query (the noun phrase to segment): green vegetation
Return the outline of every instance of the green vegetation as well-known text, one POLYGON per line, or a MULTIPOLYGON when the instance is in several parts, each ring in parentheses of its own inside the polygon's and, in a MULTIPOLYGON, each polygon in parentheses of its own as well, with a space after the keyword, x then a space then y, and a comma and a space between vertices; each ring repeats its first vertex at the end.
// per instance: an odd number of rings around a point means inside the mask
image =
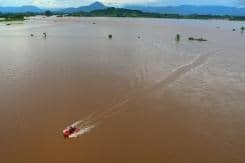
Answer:
POLYGON ((8 21, 6 22, 11 21, 24 21, 25 19, 25 15, 21 14, 0 14, 0 18, 1 18, 3 19, 0 19, 0 23, 1 22, 8 21))
POLYGON ((108 37, 110 39, 112 39, 112 34, 109 34, 108 37))
POLYGON ((199 42, 208 41, 206 39, 202 38, 197 38, 189 37, 188 39, 191 41, 201 41, 199 42))
POLYGON ((45 11, 44 15, 49 17, 50 16, 54 15, 53 14, 51 11, 47 10, 48 11, 45 11))
POLYGON ((25 12, 27 13, 0 13, 0 22, 4 22, 15 21, 23 21, 27 19, 24 19, 31 16, 35 16, 38 15, 38 14, 30 12, 25 12))
POLYGON ((179 16, 176 14, 167 14, 149 13, 145 13, 141 11, 135 10, 130 10, 126 9, 116 8, 111 7, 103 10, 97 10, 89 12, 83 12, 68 14, 68 16, 75 16, 92 17, 137 17, 154 18, 174 18, 179 16))
POLYGON ((245 27, 243 26, 239 29, 241 30, 241 34, 244 34, 245 27))
POLYGON ((196 15, 198 14, 188 15, 170 14, 151 13, 148 13, 137 10, 131 10, 119 8, 115 8, 111 7, 103 10, 97 10, 89 12, 80 12, 76 13, 68 14, 68 16, 90 17, 134 17, 153 18, 166 18, 185 19, 205 19, 203 20, 212 19, 217 19, 234 20, 245 21, 245 16, 231 16, 227 15, 223 16, 215 15, 196 15))

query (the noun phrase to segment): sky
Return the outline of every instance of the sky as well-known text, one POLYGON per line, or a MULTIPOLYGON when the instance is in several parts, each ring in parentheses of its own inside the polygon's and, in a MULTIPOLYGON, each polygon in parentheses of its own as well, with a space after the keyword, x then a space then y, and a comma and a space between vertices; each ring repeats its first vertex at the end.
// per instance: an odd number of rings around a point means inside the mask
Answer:
MULTIPOLYGON (((245 0, 98 0, 101 2, 107 5, 121 6, 127 4, 141 4, 153 6, 166 6, 173 5, 171 6, 187 4, 196 5, 216 5, 233 6, 242 7, 240 6, 245 6, 245 0)), ((0 6, 15 6, 30 5, 34 5, 40 7, 75 7, 89 4, 95 2, 95 0, 0 0, 0 6)))

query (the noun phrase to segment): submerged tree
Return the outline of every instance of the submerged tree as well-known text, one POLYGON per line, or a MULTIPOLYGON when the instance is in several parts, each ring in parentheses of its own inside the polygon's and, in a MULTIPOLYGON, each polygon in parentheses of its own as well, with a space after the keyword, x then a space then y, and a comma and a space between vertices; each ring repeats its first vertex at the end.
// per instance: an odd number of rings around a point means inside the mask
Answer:
POLYGON ((180 34, 177 34, 175 39, 176 39, 177 42, 181 41, 180 40, 180 34))
POLYGON ((241 34, 243 34, 245 29, 245 27, 243 25, 241 28, 241 34))

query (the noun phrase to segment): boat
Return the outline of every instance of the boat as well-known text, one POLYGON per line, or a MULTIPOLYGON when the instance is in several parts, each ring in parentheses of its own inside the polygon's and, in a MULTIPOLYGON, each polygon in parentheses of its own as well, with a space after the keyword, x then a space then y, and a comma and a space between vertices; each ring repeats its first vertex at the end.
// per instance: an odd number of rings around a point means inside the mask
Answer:
POLYGON ((82 121, 78 121, 73 124, 67 127, 63 130, 63 134, 64 138, 74 138, 75 136, 73 135, 77 135, 80 131, 81 129, 77 127, 81 122, 82 121))

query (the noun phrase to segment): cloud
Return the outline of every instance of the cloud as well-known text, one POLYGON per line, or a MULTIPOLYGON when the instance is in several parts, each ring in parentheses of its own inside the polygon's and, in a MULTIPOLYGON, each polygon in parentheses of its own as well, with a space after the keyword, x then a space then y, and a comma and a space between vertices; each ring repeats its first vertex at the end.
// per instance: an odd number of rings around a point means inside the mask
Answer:
POLYGON ((32 5, 44 7, 64 7, 77 6, 87 4, 93 2, 90 0, 0 0, 0 5, 3 6, 15 6, 32 5))
POLYGON ((239 5, 241 6, 245 6, 245 0, 238 0, 239 5))
MULTIPOLYGON (((108 5, 113 5, 118 6, 116 5, 131 4, 136 4, 157 5, 178 5, 185 4, 204 5, 229 5, 244 6, 245 4, 245 0, 206 0, 202 1, 198 0, 98 0, 108 5)), ((29 5, 33 5, 43 7, 74 7, 89 4, 97 0, 1 0, 0 1, 0 5, 3 6, 14 6, 29 5)))

